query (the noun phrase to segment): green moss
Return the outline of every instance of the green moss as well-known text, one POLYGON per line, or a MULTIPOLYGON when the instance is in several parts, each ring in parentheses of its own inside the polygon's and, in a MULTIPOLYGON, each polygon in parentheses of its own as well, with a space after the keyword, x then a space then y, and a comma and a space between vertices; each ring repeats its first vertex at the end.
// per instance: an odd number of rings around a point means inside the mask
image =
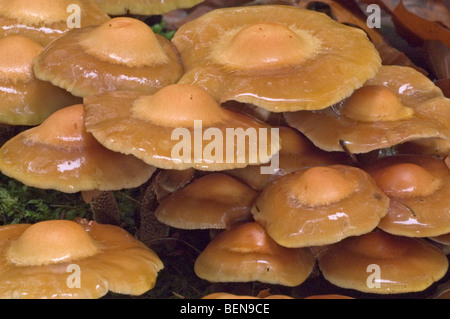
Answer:
POLYGON ((0 174, 0 224, 3 225, 17 223, 33 223, 44 220, 55 219, 72 219, 76 217, 89 217, 89 206, 83 202, 78 194, 67 194, 51 190, 46 190, 30 187, 0 174))

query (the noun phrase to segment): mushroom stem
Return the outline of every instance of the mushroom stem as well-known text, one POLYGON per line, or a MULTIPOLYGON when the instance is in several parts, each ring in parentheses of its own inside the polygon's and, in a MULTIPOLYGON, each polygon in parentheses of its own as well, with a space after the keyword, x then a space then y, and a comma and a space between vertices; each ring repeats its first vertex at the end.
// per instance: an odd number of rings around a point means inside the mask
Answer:
POLYGON ((169 226, 166 225, 157 220, 155 215, 155 211, 159 204, 155 190, 153 181, 152 183, 151 181, 146 189, 143 197, 140 204, 140 211, 139 209, 140 216, 139 239, 144 243, 150 247, 150 246, 155 244, 154 239, 163 238, 167 237, 169 233, 169 226))
POLYGON ((340 145, 346 154, 351 158, 353 165, 353 166, 360 167, 361 167, 361 164, 359 160, 355 154, 354 154, 348 149, 347 144, 348 142, 341 139, 340 138, 339 143, 340 145))
POLYGON ((115 197, 114 192, 110 191, 90 190, 92 191, 82 191, 81 194, 83 199, 86 203, 90 204, 93 214, 93 219, 97 222, 101 224, 105 224, 120 225, 120 214, 118 205, 115 197))

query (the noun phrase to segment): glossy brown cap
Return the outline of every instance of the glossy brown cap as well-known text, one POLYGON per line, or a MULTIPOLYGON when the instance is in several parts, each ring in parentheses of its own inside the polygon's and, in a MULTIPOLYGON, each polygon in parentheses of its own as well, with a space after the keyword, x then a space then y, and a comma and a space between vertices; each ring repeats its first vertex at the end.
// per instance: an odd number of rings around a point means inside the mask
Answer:
POLYGON ((314 258, 309 250, 305 248, 299 248, 293 249, 280 246, 272 240, 258 223, 253 222, 237 225, 217 235, 211 241, 195 261, 194 270, 197 276, 211 282, 246 282, 257 281, 288 286, 296 286, 301 284, 309 277, 314 265, 314 258))
POLYGON ((47 81, 67 90, 76 96, 84 97, 108 91, 121 90, 134 90, 147 93, 153 93, 162 87, 176 82, 182 74, 182 67, 178 56, 171 42, 165 38, 153 32, 149 26, 138 19, 126 17, 118 17, 110 20, 100 25, 75 29, 48 45, 45 49, 35 60, 34 71, 37 78, 47 81))
POLYGON ((163 223, 176 228, 189 229, 225 229, 230 227, 234 222, 241 221, 252 220, 250 210, 254 200, 258 193, 245 184, 230 176, 220 173, 212 173, 194 180, 189 184, 171 194, 162 201, 155 211, 155 215, 158 220, 163 223))
POLYGON ((423 291, 444 276, 448 269, 448 258, 434 246, 425 240, 392 235, 378 229, 372 232, 359 236, 347 238, 340 242, 330 246, 318 258, 319 267, 324 277, 333 284, 339 287, 375 294, 393 294, 423 291))
POLYGON ((413 140, 432 138, 450 139, 450 101, 434 83, 424 75, 412 68, 401 66, 382 66, 374 77, 366 81, 362 88, 358 89, 349 97, 329 108, 312 112, 304 111, 284 113, 287 123, 304 134, 318 147, 327 151, 343 151, 344 147, 352 153, 367 153, 371 151, 390 147, 413 140))
POLYGON ((390 197, 390 206, 388 214, 380 221, 379 227, 387 232, 397 235, 413 237, 424 237, 437 236, 450 232, 450 172, 443 159, 425 155, 399 155, 383 157, 364 168, 373 178, 382 191, 390 197))
POLYGON ((23 36, 17 35, 12 35, 0 39, 0 123, 12 125, 37 125, 47 118, 50 114, 59 109, 77 103, 81 103, 81 99, 73 96, 68 92, 47 82, 36 79, 33 72, 33 59, 42 52, 43 47, 37 43, 23 36))
POLYGON ((325 108, 340 101, 374 75, 381 65, 381 60, 377 51, 362 30, 341 24, 323 14, 290 6, 274 5, 259 5, 216 9, 182 25, 176 32, 172 41, 180 53, 185 69, 180 82, 201 86, 206 89, 221 103, 231 100, 252 104, 273 112, 289 112, 299 110, 315 110, 325 108))
POLYGON ((135 92, 115 91, 85 98, 86 114, 85 124, 87 131, 93 134, 98 141, 113 151, 134 155, 149 164, 160 168, 182 170, 190 168, 206 171, 217 171, 266 163, 279 149, 279 140, 271 138, 271 127, 245 114, 223 109, 204 89, 186 84, 171 84, 151 95, 135 92), (266 145, 262 144, 260 132, 267 133, 266 145), (238 140, 246 135, 250 136, 242 142, 238 140), (234 138, 234 142, 230 142, 230 138, 234 138))
POLYGON ((146 182, 156 169, 136 158, 108 150, 95 140, 93 136, 85 131, 83 122, 84 118, 84 107, 81 103, 76 105, 69 106, 55 112, 40 125, 24 131, 11 139, 0 148, 0 169, 2 173, 29 186, 46 189, 53 189, 69 193, 94 189, 103 190, 116 190, 136 187, 146 182))
POLYGON ((151 250, 120 227, 111 225, 104 225, 82 219, 72 220, 52 220, 44 221, 33 224, 19 224, 0 226, 0 252, 3 257, 0 266, 0 296, 4 299, 94 299, 99 298, 111 291, 119 294, 140 295, 153 288, 156 282, 157 274, 164 266, 158 256, 151 250), (79 287, 72 287, 73 282, 67 279, 78 269, 80 273, 79 287))
POLYGON ((389 207, 389 199, 377 186, 369 174, 358 168, 345 165, 331 165, 327 166, 319 166, 304 170, 297 171, 281 177, 266 186, 256 200, 252 210, 253 218, 264 227, 269 235, 279 244, 288 247, 300 247, 319 246, 337 242, 347 237, 359 235, 369 232, 376 228, 381 218, 385 216, 389 207))
POLYGON ((100 7, 107 13, 113 16, 125 15, 126 14, 150 16, 163 14, 178 9, 187 9, 205 1, 206 0, 95 0, 100 7))
POLYGON ((16 0, 12 1, 8 0, 0 0, 0 38, 12 35, 21 35, 31 39, 43 46, 45 46, 57 38, 71 30, 70 23, 76 22, 75 15, 79 14, 79 27, 83 27, 91 25, 98 25, 111 19, 97 4, 94 0, 16 0))

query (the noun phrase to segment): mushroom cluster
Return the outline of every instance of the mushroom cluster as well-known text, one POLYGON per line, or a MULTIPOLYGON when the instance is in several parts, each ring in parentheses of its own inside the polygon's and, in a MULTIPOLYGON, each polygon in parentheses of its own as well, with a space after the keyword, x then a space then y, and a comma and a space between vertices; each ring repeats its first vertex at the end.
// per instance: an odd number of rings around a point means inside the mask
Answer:
MULTIPOLYGON (((144 1, 70 0, 81 9, 83 24, 70 30, 64 27, 68 19, 67 1, 0 1, 0 33, 0 53, 0 122, 10 125, 29 125, 0 147, 0 173, 31 187, 79 195, 92 205, 93 220, 82 218, 0 226, 0 298, 99 298, 110 292, 140 296, 155 287, 158 273, 164 270, 164 256, 153 250, 152 239, 176 239, 180 232, 208 234, 191 268, 198 280, 214 284, 259 282, 271 287, 290 288, 263 298, 293 299, 296 289, 315 276, 322 276, 331 286, 348 289, 349 295, 333 292, 322 295, 301 292, 305 299, 352 298, 351 291, 380 295, 423 292, 448 274, 449 260, 441 245, 447 245, 450 232, 450 101, 430 79, 412 67, 383 65, 379 52, 363 30, 338 22, 322 13, 289 5, 257 4, 214 9, 180 26, 170 40, 156 33, 138 15, 151 16, 195 5, 203 1, 144 1), (139 189, 144 195, 139 198, 139 230, 133 235, 123 229, 120 210, 113 193, 124 189, 139 189), (67 282, 69 265, 83 271, 82 282, 67 282), (48 27, 50 39, 38 31, 48 27), (165 227, 160 233, 152 227, 165 227)), ((221 288, 200 298, 262 298, 221 288)))

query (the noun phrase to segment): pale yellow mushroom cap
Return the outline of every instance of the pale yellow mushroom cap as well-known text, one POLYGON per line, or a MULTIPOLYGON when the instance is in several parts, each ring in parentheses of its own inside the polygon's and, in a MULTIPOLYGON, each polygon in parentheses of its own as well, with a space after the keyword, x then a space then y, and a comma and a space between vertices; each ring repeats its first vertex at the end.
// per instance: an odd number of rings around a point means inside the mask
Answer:
POLYGON ((55 220, 36 223, 25 230, 21 236, 16 240, 12 242, 7 251, 6 256, 7 260, 18 266, 38 266, 70 261, 75 261, 79 259, 91 257, 97 254, 101 251, 99 244, 94 242, 81 225, 67 220, 55 220))
POLYGON ((116 64, 123 64, 132 67, 148 66, 164 64, 168 63, 169 58, 164 51, 151 28, 143 22, 137 19, 123 17, 111 19, 89 32, 85 33, 81 36, 80 43, 81 47, 88 53, 104 61, 116 64))

